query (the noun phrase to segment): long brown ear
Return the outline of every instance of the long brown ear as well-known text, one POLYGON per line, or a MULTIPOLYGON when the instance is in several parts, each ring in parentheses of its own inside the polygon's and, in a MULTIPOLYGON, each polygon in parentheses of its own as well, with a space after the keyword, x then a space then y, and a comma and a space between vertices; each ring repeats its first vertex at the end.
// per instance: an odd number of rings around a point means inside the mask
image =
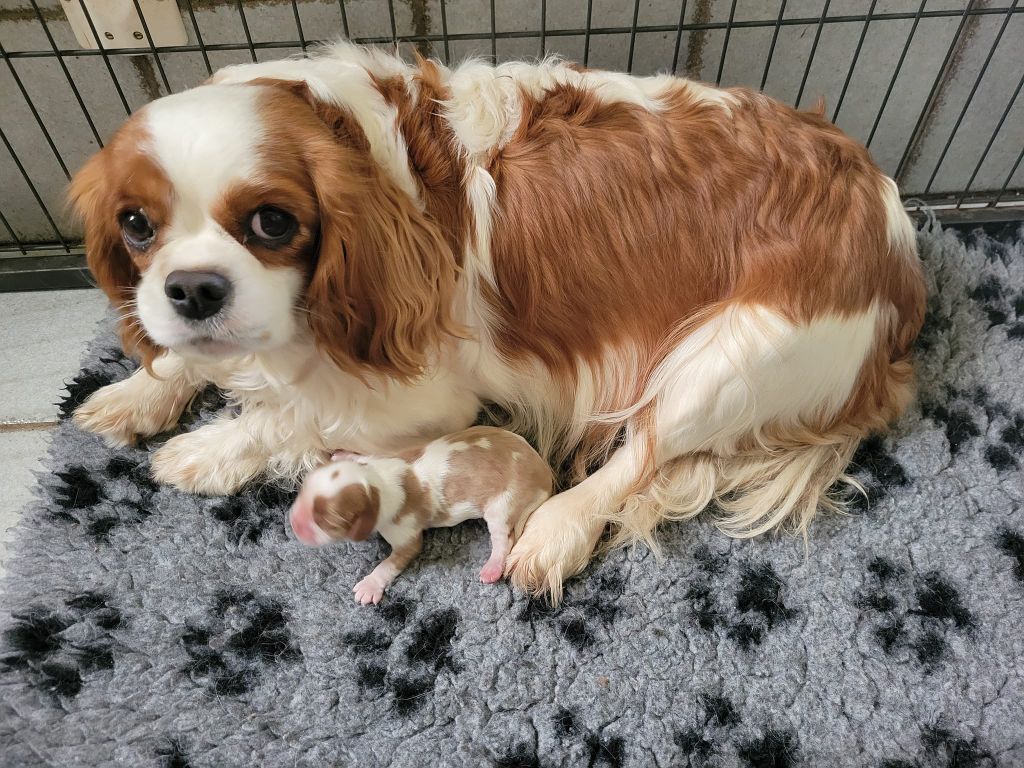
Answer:
POLYGON ((142 328, 134 309, 135 287, 139 279, 139 272, 130 257, 117 228, 115 204, 108 179, 110 173, 107 150, 102 150, 87 161, 73 178, 68 193, 68 198, 84 225, 86 260, 91 273, 120 315, 119 328, 123 348, 127 354, 137 354, 148 367, 160 350, 152 342, 142 328))
POLYGON ((372 159, 366 137, 356 121, 342 108, 316 100, 302 84, 290 83, 289 90, 309 104, 325 130, 306 146, 308 166, 319 207, 320 231, 318 262, 306 294, 311 328, 321 349, 343 368, 386 373, 397 378, 411 378, 421 374, 437 350, 449 336, 463 334, 452 315, 458 269, 455 256, 438 226, 372 159))

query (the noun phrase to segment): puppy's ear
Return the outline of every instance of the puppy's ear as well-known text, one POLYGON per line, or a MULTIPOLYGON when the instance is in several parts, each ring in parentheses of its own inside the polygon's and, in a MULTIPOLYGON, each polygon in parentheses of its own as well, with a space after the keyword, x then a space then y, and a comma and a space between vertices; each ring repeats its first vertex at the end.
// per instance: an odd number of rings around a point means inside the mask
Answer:
POLYGON ((333 538, 348 538, 354 541, 361 541, 366 539, 376 527, 380 505, 379 493, 376 487, 350 484, 331 498, 317 497, 313 505, 313 518, 318 527, 333 538))
POLYGON ((306 295, 311 329, 320 348, 342 368, 364 372, 378 372, 406 380, 422 373, 446 338, 465 334, 452 317, 458 270, 456 258, 437 223, 373 160, 365 133, 345 109, 316 98, 305 84, 291 83, 286 87, 312 110, 322 127, 317 138, 306 144, 307 163, 319 209, 320 226, 317 262, 306 295))
POLYGON ((69 202, 83 222, 87 263, 91 273, 120 315, 119 330, 125 353, 138 355, 148 368, 160 350, 152 342, 142 328, 134 308, 135 288, 140 276, 128 253, 118 226, 116 205, 109 181, 110 174, 108 150, 100 150, 73 177, 68 193, 69 202))

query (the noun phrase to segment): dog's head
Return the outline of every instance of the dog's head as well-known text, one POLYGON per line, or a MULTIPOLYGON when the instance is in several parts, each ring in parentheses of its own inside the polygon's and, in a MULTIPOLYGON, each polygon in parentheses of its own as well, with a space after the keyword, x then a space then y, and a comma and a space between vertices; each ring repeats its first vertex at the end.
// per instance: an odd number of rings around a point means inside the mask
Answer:
POLYGON ((308 327, 319 347, 341 367, 356 372, 370 370, 400 377, 416 376, 444 336, 456 330, 450 314, 457 269, 454 255, 436 225, 373 159, 367 135, 347 107, 315 97, 305 83, 258 79, 247 84, 211 84, 160 99, 132 116, 105 148, 87 162, 72 182, 70 198, 84 220, 88 263, 96 279, 121 312, 124 345, 149 360, 164 347, 184 354, 219 358, 269 350, 289 342, 308 327))

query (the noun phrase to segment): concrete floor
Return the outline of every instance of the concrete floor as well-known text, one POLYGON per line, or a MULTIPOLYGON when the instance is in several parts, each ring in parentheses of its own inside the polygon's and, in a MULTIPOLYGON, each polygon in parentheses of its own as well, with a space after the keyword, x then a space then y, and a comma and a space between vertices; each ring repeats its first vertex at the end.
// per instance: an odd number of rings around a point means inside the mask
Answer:
POLYGON ((40 470, 58 414, 57 403, 61 396, 64 381, 74 376, 87 343, 93 338, 107 305, 105 297, 96 289, 30 293, 0 293, 0 447, 0 464, 5 482, 0 499, 0 576, 4 571, 10 531, 32 498, 36 472, 40 470))

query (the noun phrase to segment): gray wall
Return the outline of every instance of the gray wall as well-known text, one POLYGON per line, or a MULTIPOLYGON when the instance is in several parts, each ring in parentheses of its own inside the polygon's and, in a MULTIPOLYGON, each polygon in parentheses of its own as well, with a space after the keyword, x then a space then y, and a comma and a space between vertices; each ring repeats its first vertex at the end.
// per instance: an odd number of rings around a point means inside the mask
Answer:
MULTIPOLYGON (((1006 14, 971 17, 930 110, 925 104, 960 22, 960 17, 921 19, 870 146, 878 163, 894 174, 922 114, 927 115, 899 181, 906 197, 924 192, 1006 14)), ((67 180, 7 66, 13 64, 68 169, 73 173, 98 146, 56 57, 10 59, 0 66, 0 125, 60 228, 73 238, 76 229, 64 210, 63 193, 67 180)), ((929 191, 956 192, 964 190, 1024 72, 1024 14, 1013 15, 929 191)), ((914 21, 908 20, 875 21, 869 26, 837 123, 862 141, 870 134, 914 21)), ((806 107, 823 95, 831 115, 865 25, 860 21, 823 24, 801 102, 806 107)), ((101 138, 107 138, 126 114, 101 56, 64 58, 101 138)), ((680 0, 640 0, 638 25, 666 25, 671 30, 636 34, 633 71, 642 75, 671 69, 680 0)), ((765 91, 785 102, 795 102, 819 24, 781 26, 765 91)), ((0 210, 23 241, 53 241, 53 232, 8 153, 0 145, 0 210)), ((530 32, 528 37, 496 41, 498 59, 534 57, 540 53, 541 0, 497 0, 495 25, 498 32, 530 32)), ((1024 142, 1024 95, 1017 98, 970 187, 978 191, 1001 188, 1024 142)), ((759 86, 774 29, 732 29, 722 76, 723 85, 759 86)), ((452 40, 449 47, 452 62, 470 55, 491 55, 489 0, 447 0, 446 11, 449 34, 481 34, 485 40, 452 40)), ((27 0, 0 0, 0 40, 7 51, 53 50, 27 0)), ((132 109, 167 91, 151 55, 110 56, 110 64, 132 109)), ((583 0, 547 0, 546 51, 582 61, 585 37, 551 35, 552 30, 585 28, 587 3, 583 0)), ((724 30, 688 31, 682 37, 678 71, 710 82, 716 78, 725 39, 724 30)), ((246 0, 247 19, 255 42, 297 40, 291 0, 246 0)), ((233 0, 191 0, 205 44, 246 42, 233 0)), ((395 22, 398 35, 442 34, 440 0, 394 0, 395 22)), ((391 37, 391 24, 387 0, 345 0, 351 37, 391 37)), ((343 34, 338 0, 298 0, 306 40, 328 39, 343 34)), ((172 90, 189 88, 207 76, 201 53, 162 53, 160 58, 172 90)), ((626 69, 631 35, 620 33, 591 36, 589 64, 596 67, 626 69)), ((634 6, 631 0, 594 0, 592 28, 630 27, 634 6)), ((689 0, 685 19, 691 24, 728 21, 730 0, 689 0)), ((78 48, 57 0, 39 0, 58 48, 78 48)), ((777 19, 780 0, 738 0, 735 21, 777 19)), ((788 0, 785 18, 819 18, 825 0, 788 0)), ((867 13, 871 0, 832 0, 828 17, 867 13)), ((922 0, 877 0, 875 14, 917 12, 922 0)), ((209 53, 212 68, 250 60, 247 50, 209 53)), ((925 11, 963 10, 968 0, 926 0, 925 11)), ((257 51, 260 61, 298 52, 294 46, 257 51)), ((975 7, 1003 8, 1010 0, 976 0, 975 7)), ((1010 187, 1024 187, 1024 165, 1012 177, 1010 187)), ((197 40, 186 12, 185 26, 192 44, 197 40)), ((444 59, 444 45, 433 43, 433 54, 444 59)), ((0 225, 0 241, 10 237, 0 225)))

